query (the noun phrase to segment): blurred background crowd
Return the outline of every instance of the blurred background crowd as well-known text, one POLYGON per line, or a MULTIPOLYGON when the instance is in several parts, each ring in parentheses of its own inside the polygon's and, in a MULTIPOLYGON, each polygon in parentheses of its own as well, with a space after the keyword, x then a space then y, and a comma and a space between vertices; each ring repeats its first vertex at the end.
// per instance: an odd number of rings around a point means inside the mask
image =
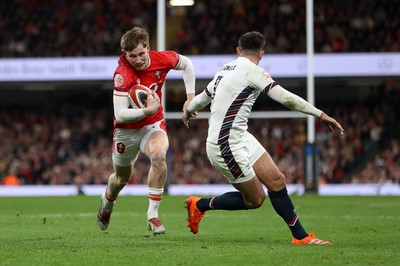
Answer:
MULTIPOLYGON (((0 109, 0 175, 3 182, 17 179, 20 184, 104 184, 111 173, 112 117, 111 94, 105 91, 98 91, 83 99, 72 96, 65 96, 61 102, 53 102, 54 106, 8 106, 0 109)), ((345 129, 346 133, 342 138, 331 133, 316 119, 316 141, 320 163, 320 183, 400 183, 400 128, 398 124, 400 117, 400 110, 397 105, 400 101, 400 84, 395 88, 380 88, 360 102, 354 102, 338 105, 326 104, 319 107, 335 117, 345 129)), ((176 184, 199 184, 226 183, 225 179, 213 169, 207 159, 205 148, 205 139, 207 127, 207 119, 197 119, 191 122, 191 129, 186 129, 180 120, 170 119, 167 123, 170 140, 170 148, 168 154, 169 182, 176 184)), ((306 132, 306 119, 250 119, 249 129, 267 149, 285 175, 289 183, 304 183, 304 146, 307 139, 306 132)), ((131 183, 140 184, 146 182, 149 165, 147 158, 140 156, 135 168, 131 183)), ((48 92, 48 98, 55 98, 51 95, 57 92, 48 92)))
MULTIPOLYGON (((119 41, 122 34, 134 25, 147 28, 155 38, 157 11, 157 0, 82 0, 59 1, 33 0, 3 1, 0 7, 0 28, 2 40, 0 50, 1 57, 44 57, 67 56, 101 56, 118 55, 120 51, 119 41)), ((167 36, 168 49, 173 49, 184 54, 234 54, 238 37, 244 32, 250 30, 261 31, 267 38, 267 53, 304 53, 306 49, 306 15, 305 0, 256 1, 232 0, 221 1, 207 0, 196 0, 195 5, 183 9, 173 8, 169 9, 167 36)), ((314 0, 314 37, 316 53, 343 52, 391 52, 400 50, 400 6, 398 0, 334 0, 330 1, 314 0)))
MULTIPOLYGON (((112 133, 112 86, 109 91, 100 90, 72 91, 47 91, 37 92, 38 97, 44 98, 43 103, 0 103, 0 184, 105 184, 112 170, 111 157, 112 133)), ((112 56, 120 55, 119 40, 123 33, 134 25, 146 27, 154 38, 156 31, 156 0, 139 1, 123 0, 66 1, 17 0, 0 3, 0 29, 1 33, 0 54, 1 58, 14 57, 112 56)), ((389 78, 381 85, 367 87, 368 95, 345 103, 331 102, 316 102, 318 107, 337 119, 345 129, 345 137, 340 137, 330 134, 316 119, 316 140, 320 169, 320 183, 400 183, 400 128, 398 124, 400 117, 400 80, 389 78)), ((167 36, 167 47, 183 54, 231 54, 235 52, 238 37, 245 31, 256 30, 263 32, 267 39, 267 53, 306 53, 305 0, 267 1, 230 0, 226 1, 196 0, 196 5, 183 9, 170 8, 168 16, 172 29, 167 36)), ((316 0, 314 12, 315 30, 315 49, 316 53, 347 52, 400 52, 400 3, 395 0, 322 1, 316 0)), ((208 120, 196 119, 187 130, 180 120, 170 119, 167 123, 170 138, 168 182, 176 184, 203 184, 226 183, 225 179, 212 168, 205 153, 205 139, 208 120)), ((306 119, 251 119, 248 129, 262 142, 287 178, 288 183, 304 183, 304 148, 306 140, 306 119)), ((149 163, 142 155, 136 164, 131 183, 140 184, 146 182, 149 163)), ((177 106, 170 108, 180 110, 183 101, 177 101, 170 92, 166 100, 177 106)), ((29 92, 19 91, 14 96, 19 97, 29 92)))

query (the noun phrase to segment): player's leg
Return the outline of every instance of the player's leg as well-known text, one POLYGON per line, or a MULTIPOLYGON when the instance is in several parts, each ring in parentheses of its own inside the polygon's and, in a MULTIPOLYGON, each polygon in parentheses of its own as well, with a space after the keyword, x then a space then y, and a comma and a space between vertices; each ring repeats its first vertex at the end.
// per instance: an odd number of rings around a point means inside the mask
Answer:
POLYGON ((132 166, 119 166, 114 164, 114 173, 111 174, 109 178, 105 193, 101 197, 101 201, 98 216, 98 223, 99 227, 103 230, 107 229, 110 219, 111 214, 113 210, 114 204, 118 197, 118 194, 129 181, 131 174, 132 170, 132 166))
POLYGON ((150 160, 151 164, 148 175, 148 191, 149 204, 147 213, 148 227, 154 234, 164 234, 166 230, 159 218, 159 207, 162 200, 167 173, 166 158, 166 154, 169 144, 168 137, 163 129, 157 128, 152 128, 146 136, 144 137, 141 146, 143 143, 143 151, 150 160))
POLYGON ((292 244, 331 244, 330 242, 317 239, 311 234, 309 235, 304 229, 300 221, 286 188, 285 178, 272 159, 268 152, 266 152, 254 163, 253 168, 261 182, 267 187, 270 200, 275 210, 283 219, 287 224, 290 229, 293 236, 292 244))
POLYGON ((243 183, 231 184, 239 191, 234 191, 225 193, 221 195, 210 198, 202 198, 197 202, 197 206, 200 211, 204 212, 210 210, 227 210, 231 211, 252 209, 259 208, 263 204, 265 197, 265 193, 260 182, 259 182, 258 178, 255 177, 250 180, 243 183))
POLYGON ((236 210, 257 208, 261 206, 265 198, 265 193, 260 182, 256 176, 256 174, 251 166, 263 153, 265 150, 262 146, 250 133, 246 132, 242 138, 240 143, 235 145, 230 145, 224 146, 207 144, 207 153, 211 163, 214 167, 218 171, 227 178, 230 183, 241 192, 230 192, 214 198, 201 200, 198 204, 201 210, 205 211, 211 209, 236 210))
POLYGON ((260 207, 262 205, 265 198, 265 193, 257 177, 254 177, 248 181, 241 183, 231 184, 240 191, 236 191, 228 192, 221 195, 210 198, 203 198, 192 196, 188 197, 185 203, 188 210, 188 226, 193 234, 197 235, 200 221, 204 216, 206 211, 213 210, 226 210, 231 211, 253 209, 260 207))
POLYGON ((250 167, 251 163, 249 159, 250 146, 245 140, 240 147, 222 147, 219 145, 207 144, 207 153, 211 163, 215 169, 225 176, 228 180, 238 191, 228 192, 216 197, 208 198, 202 198, 191 196, 185 201, 188 212, 188 226, 195 235, 198 231, 200 221, 207 210, 228 210, 232 211, 237 210, 253 209, 261 206, 265 198, 265 193, 260 182, 255 175, 254 170, 250 167))
POLYGON ((113 202, 117 199, 120 192, 124 187, 128 184, 132 174, 132 167, 131 165, 127 166, 122 166, 116 165, 115 162, 113 166, 114 168, 114 173, 110 175, 108 182, 107 188, 105 194, 107 201, 112 202, 113 202))
POLYGON ((112 156, 114 172, 110 175, 105 192, 101 197, 100 207, 98 214, 98 225, 103 230, 107 229, 114 204, 117 199, 120 192, 129 182, 132 172, 132 166, 135 162, 140 151, 139 148, 139 140, 132 137, 132 131, 117 129, 114 136, 113 149, 112 156))
POLYGON ((294 207, 290 198, 287 192, 285 180, 284 176, 273 161, 270 155, 266 151, 256 162, 253 166, 253 168, 261 182, 267 187, 270 200, 276 212, 282 217, 289 227, 294 237, 299 238, 303 238, 308 235, 302 226, 299 220, 294 207))

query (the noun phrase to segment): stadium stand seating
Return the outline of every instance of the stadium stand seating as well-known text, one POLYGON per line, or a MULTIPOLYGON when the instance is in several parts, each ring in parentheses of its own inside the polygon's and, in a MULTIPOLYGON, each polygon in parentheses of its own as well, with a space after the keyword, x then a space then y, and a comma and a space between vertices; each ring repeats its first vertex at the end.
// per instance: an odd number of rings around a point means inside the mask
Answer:
MULTIPOLYGON (((224 1, 200 0, 191 8, 187 8, 181 29, 177 31, 174 43, 171 48, 187 54, 233 54, 237 45, 237 40, 244 31, 256 30, 262 32, 267 38, 267 53, 304 53, 306 49, 306 1, 300 0, 274 1, 224 1)), ((314 40, 316 53, 345 52, 388 52, 400 50, 400 22, 398 18, 399 11, 399 5, 397 0, 375 1, 348 1, 335 0, 331 1, 314 1, 314 40)))
MULTIPOLYGON (((107 1, 103 0, 89 1, 72 0, 67 2, 58 1, 30 0, 28 1, 6 1, 0 6, 1 14, 13 14, 0 17, 0 28, 3 41, 0 46, 0 56, 5 57, 44 57, 67 56, 106 56, 120 54, 119 41, 121 34, 134 25, 146 27, 155 37, 157 0, 140 1, 136 0, 107 1)), ((306 15, 305 0, 271 1, 227 1, 197 0, 195 6, 184 8, 184 12, 168 12, 167 21, 173 24, 174 29, 167 38, 170 44, 167 48, 176 50, 184 54, 234 54, 238 38, 244 31, 257 30, 265 34, 267 41, 267 53, 304 53, 306 49, 306 15), (178 16, 178 20, 170 19, 178 16), (176 25, 177 21, 182 25, 176 25)), ((315 1, 314 17, 315 53, 343 52, 388 52, 400 50, 400 35, 399 6, 397 0, 373 1, 348 1, 334 0, 329 2, 315 1)))
MULTIPOLYGON (((105 184, 111 170, 112 108, 109 101, 94 106, 92 94, 89 101, 83 101, 80 96, 70 95, 49 105, 11 106, 0 104, 0 183, 4 182, 6 176, 16 176, 21 184, 105 184)), ((16 57, 113 56, 120 54, 119 40, 122 33, 134 25, 146 27, 154 33, 156 25, 156 0, 140 1, 81 1, 77 0, 61 1, 30 0, 26 1, 5 1, 0 7, 1 14, 0 21, 1 38, 0 51, 1 58, 16 57)), ((338 138, 330 135, 317 123, 317 140, 321 163, 321 183, 400 183, 400 144, 399 119, 400 85, 398 81, 387 83, 364 101, 351 103, 320 106, 341 122, 346 130, 345 138, 338 138)), ((196 5, 185 10, 176 31, 169 48, 184 54, 229 54, 234 53, 238 36, 248 30, 260 30, 267 37, 267 53, 305 53, 305 1, 226 1, 196 0, 196 5)), ((374 1, 357 1, 357 6, 350 1, 315 1, 315 51, 319 53, 344 52, 387 52, 400 51, 400 6, 396 0, 374 1)), ((188 131, 179 120, 168 120, 168 129, 171 137, 168 158, 170 183, 199 184, 226 183, 225 179, 210 166, 205 153, 206 120, 197 120, 188 131)), ((250 129, 262 142, 274 158, 290 183, 302 183, 304 179, 304 162, 305 119, 288 119, 283 126, 279 119, 250 122, 250 129)), ((131 183, 145 183, 148 169, 148 160, 140 156, 131 183)), ((109 100, 109 93, 97 92, 100 99, 109 100)), ((54 92, 50 91, 46 97, 52 97, 54 92)))
MULTIPOLYGON (((83 100, 77 100, 76 96, 66 96, 52 106, 35 107, 13 106, 5 106, 0 109, 0 124, 2 155, 0 159, 0 178, 13 174, 17 176, 22 184, 104 184, 108 178, 111 168, 112 116, 110 102, 104 101, 109 98, 104 93, 98 93, 83 100)), ((382 94, 385 89, 380 87, 380 95, 371 95, 364 101, 357 104, 321 107, 337 118, 346 130, 345 137, 339 137, 328 133, 317 120, 316 125, 316 136, 320 155, 321 183, 369 183, 384 182, 399 183, 400 148, 399 143, 399 127, 397 122, 400 117, 399 109, 387 101, 399 102, 400 98, 400 89, 382 94)), ((191 129, 187 131, 180 120, 168 120, 167 124, 170 137, 170 147, 168 158, 170 183, 196 184, 225 183, 225 179, 213 169, 207 160, 205 149, 205 140, 207 121, 199 119, 191 123, 191 129)), ((249 127, 252 133, 263 143, 287 178, 288 183, 302 183, 304 179, 304 148, 306 119, 285 119, 284 124, 282 119, 256 119, 250 121, 249 127)), ((141 155, 136 166, 131 183, 145 183, 149 166, 148 160, 141 155)))

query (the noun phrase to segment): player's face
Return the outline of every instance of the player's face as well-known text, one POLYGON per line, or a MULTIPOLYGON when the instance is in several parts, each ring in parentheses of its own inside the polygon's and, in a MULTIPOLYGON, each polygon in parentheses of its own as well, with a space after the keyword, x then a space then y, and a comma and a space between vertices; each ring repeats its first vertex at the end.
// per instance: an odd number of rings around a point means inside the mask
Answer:
POLYGON ((146 69, 149 65, 149 55, 148 51, 149 51, 148 47, 144 47, 143 44, 139 44, 134 50, 130 51, 125 51, 126 57, 127 59, 133 67, 137 70, 142 70, 146 69))

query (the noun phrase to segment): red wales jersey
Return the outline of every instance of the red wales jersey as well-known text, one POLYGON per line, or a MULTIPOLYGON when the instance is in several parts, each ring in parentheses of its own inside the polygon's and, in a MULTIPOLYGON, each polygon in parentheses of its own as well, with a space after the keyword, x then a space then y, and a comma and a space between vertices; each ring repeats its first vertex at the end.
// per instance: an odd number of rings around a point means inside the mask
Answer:
MULTIPOLYGON (((165 81, 166 76, 170 70, 176 67, 180 58, 177 53, 173 51, 164 51, 160 52, 149 50, 150 64, 148 68, 144 70, 135 70, 126 59, 124 54, 120 56, 117 67, 114 74, 114 94, 123 95, 128 95, 128 92, 131 86, 135 84, 139 84, 144 85, 156 92, 160 99, 162 99, 162 87, 165 81)), ((156 114, 146 117, 138 122, 117 123, 114 116, 114 128, 135 129, 141 128, 146 125, 152 124, 164 119, 163 111, 163 107, 161 106, 156 114)))

